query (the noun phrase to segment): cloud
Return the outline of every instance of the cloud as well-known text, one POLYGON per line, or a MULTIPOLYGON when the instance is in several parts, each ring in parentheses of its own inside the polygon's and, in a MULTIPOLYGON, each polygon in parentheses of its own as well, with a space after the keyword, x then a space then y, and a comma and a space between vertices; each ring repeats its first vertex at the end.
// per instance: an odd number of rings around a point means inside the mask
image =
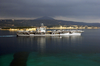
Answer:
MULTIPOLYGON (((79 21, 89 22, 98 22, 98 21, 100 17, 100 0, 0 0, 0 18, 32 18, 36 17, 45 16, 57 17, 61 16, 63 17, 62 19, 66 20, 63 18, 67 17, 65 18, 70 18, 70 20, 74 20, 77 19, 75 20, 79 19, 79 21), (92 18, 92 21, 91 20, 92 18)), ((59 19, 61 19, 60 17, 59 19)))

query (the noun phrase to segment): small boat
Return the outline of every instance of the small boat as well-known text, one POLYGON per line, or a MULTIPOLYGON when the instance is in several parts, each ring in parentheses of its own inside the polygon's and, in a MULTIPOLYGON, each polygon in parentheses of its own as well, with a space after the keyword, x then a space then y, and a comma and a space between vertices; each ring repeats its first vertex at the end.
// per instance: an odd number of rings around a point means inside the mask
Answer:
POLYGON ((37 31, 19 31, 17 32, 17 36, 60 36, 73 35, 82 35, 80 34, 85 31, 80 30, 56 30, 50 31, 46 31, 46 27, 42 24, 40 28, 39 26, 36 30, 37 31))

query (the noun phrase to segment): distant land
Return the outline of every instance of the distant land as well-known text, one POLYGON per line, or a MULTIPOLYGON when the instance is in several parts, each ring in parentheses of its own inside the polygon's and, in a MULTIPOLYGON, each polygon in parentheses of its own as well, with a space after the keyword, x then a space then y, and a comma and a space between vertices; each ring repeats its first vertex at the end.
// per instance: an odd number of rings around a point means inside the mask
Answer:
POLYGON ((85 26, 85 25, 89 26, 93 26, 100 27, 100 23, 90 23, 78 22, 70 21, 56 20, 50 17, 43 16, 45 17, 38 18, 34 20, 11 20, 13 19, 9 20, 11 19, 7 20, 0 20, 0 28, 5 27, 16 27, 29 26, 40 26, 41 23, 44 23, 44 25, 48 26, 48 27, 60 25, 76 25, 85 26))

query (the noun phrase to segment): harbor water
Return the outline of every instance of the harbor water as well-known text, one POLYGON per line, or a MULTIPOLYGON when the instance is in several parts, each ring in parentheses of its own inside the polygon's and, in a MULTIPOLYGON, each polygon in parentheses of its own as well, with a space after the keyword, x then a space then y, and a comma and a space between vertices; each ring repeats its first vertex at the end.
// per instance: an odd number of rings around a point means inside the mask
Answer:
POLYGON ((87 30, 82 30, 84 31, 81 36, 50 36, 44 36, 38 37, 34 36, 26 37, 18 37, 16 36, 16 32, 4 31, 0 31, 0 66, 100 66, 100 29, 89 29, 87 30))

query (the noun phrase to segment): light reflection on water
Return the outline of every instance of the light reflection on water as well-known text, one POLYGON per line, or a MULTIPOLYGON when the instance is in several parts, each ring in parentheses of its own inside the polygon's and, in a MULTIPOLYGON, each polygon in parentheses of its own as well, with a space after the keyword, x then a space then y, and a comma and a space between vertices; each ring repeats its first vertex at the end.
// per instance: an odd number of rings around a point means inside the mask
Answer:
POLYGON ((41 37, 37 39, 37 47, 39 52, 41 53, 45 53, 46 47, 46 38, 45 37, 41 37))
POLYGON ((81 45, 82 43, 82 36, 59 36, 61 37, 57 36, 55 36, 49 37, 51 36, 48 36, 44 37, 20 37, 16 38, 18 39, 19 48, 21 44, 22 45, 23 43, 24 48, 28 46, 32 51, 34 47, 35 47, 38 52, 42 54, 45 53, 50 52, 48 51, 52 52, 56 52, 63 51, 63 50, 66 51, 67 50, 71 50, 71 48, 76 47, 78 46, 76 45, 81 45), (25 43, 26 45, 27 46, 24 45, 25 43))
MULTIPOLYGON (((20 63, 22 64, 26 64, 28 66, 100 66, 100 35, 99 36, 100 30, 85 30, 85 33, 82 34, 82 36, 64 36, 58 37, 60 36, 44 37, 7 37, 9 38, 4 37, 0 37, 0 48, 1 54, 6 53, 5 57, 4 55, 0 56, 0 62, 2 61, 1 65, 0 66, 6 66, 12 64, 14 64, 14 62, 19 63, 21 61, 25 61, 25 63, 20 63), (17 60, 12 58, 12 56, 13 56, 15 55, 17 56, 17 60), (6 55, 10 53, 11 55, 6 55), (14 53, 14 55, 12 54, 11 53, 14 53), (5 64, 6 62, 7 64, 7 65, 5 64), (23 60, 22 58, 23 55, 23 60), (9 59, 7 60, 4 59, 9 59), (17 61, 18 60, 20 61, 17 61)), ((10 32, 10 34, 5 33, 5 35, 9 35, 13 34, 13 35, 15 34, 10 32)))

